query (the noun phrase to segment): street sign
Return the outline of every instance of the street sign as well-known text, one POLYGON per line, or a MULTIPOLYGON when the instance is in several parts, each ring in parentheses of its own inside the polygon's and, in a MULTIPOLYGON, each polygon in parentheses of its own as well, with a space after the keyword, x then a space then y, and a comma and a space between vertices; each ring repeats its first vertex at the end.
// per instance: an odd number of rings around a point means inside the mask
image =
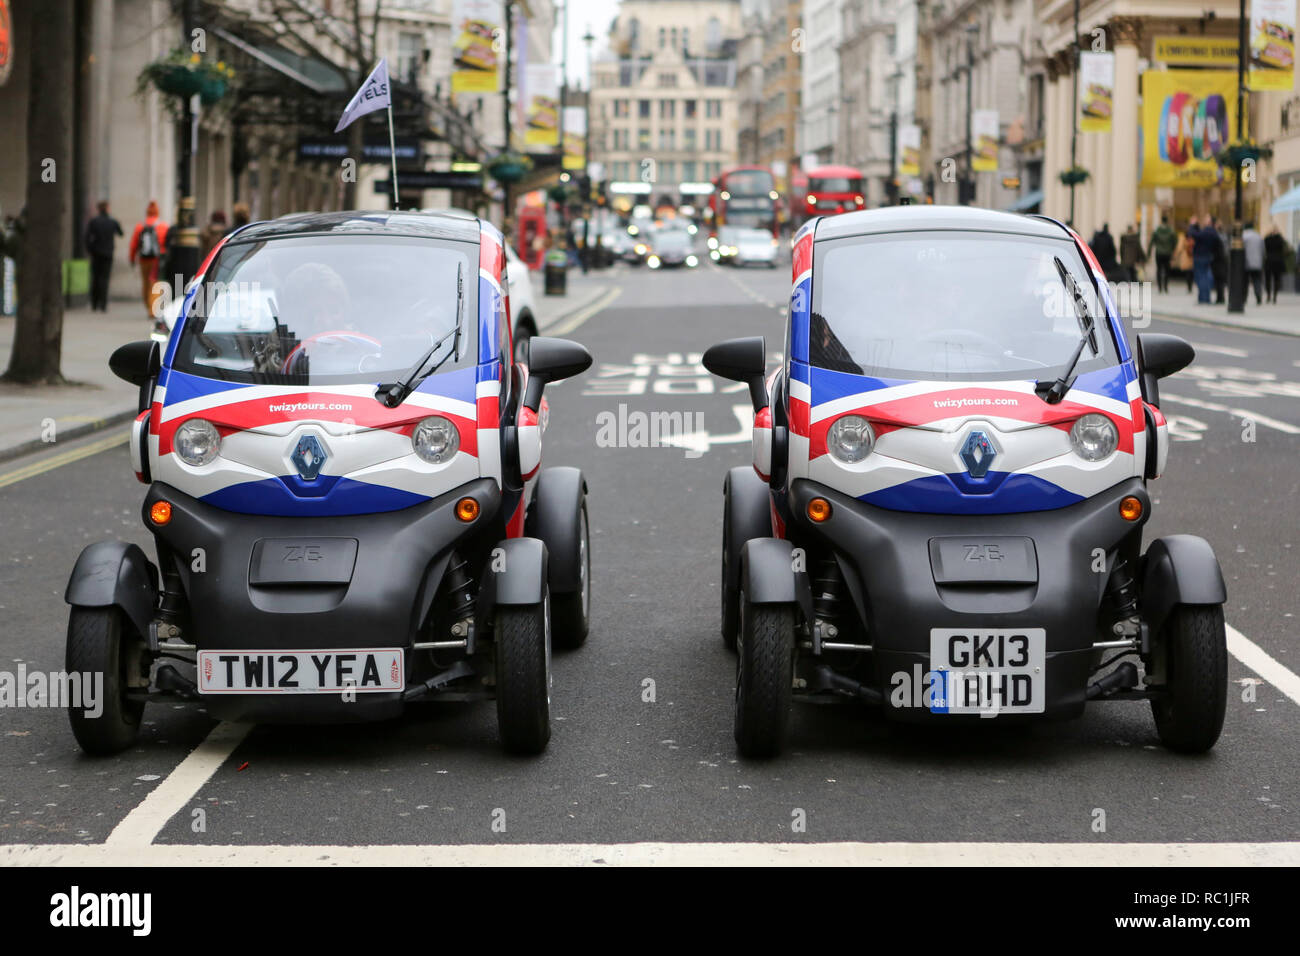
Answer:
MULTIPOLYGON (((348 154, 347 140, 315 138, 301 138, 298 142, 297 156, 301 160, 324 160, 331 161, 345 158, 348 154)), ((389 162, 391 150, 386 138, 381 142, 377 140, 363 144, 363 162, 389 162)), ((415 161, 421 157, 418 141, 414 139, 397 139, 396 144, 396 155, 398 160, 415 161)))
MULTIPOLYGON (((482 174, 472 173, 430 171, 398 171, 399 187, 403 189, 480 189, 482 185, 482 174)), ((391 193, 391 179, 374 182, 374 190, 376 194, 391 193)))
POLYGON ((1020 177, 1002 177, 1002 186, 1006 189, 1018 189, 1021 184, 1020 177))

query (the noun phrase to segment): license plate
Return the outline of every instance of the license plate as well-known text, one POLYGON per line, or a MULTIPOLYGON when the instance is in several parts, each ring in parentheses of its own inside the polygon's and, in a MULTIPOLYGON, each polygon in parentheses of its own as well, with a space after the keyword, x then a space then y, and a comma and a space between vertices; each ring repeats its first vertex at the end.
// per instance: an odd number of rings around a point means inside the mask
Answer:
POLYGON ((930 708, 933 713, 964 714, 1042 713, 1045 709, 1045 628, 986 628, 982 629, 932 628, 930 634, 930 669, 937 686, 930 708))
POLYGON ((285 651, 247 651, 205 650, 199 652, 197 662, 200 694, 237 693, 241 694, 262 693, 298 694, 355 692, 360 693, 391 692, 404 690, 404 650, 399 648, 285 651))

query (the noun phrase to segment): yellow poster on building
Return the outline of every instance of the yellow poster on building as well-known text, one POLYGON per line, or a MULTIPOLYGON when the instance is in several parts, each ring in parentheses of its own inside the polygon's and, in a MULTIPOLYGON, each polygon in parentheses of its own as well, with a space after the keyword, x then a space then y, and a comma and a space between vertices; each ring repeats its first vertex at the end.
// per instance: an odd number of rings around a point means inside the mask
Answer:
POLYGON ((1228 71, 1174 70, 1154 70, 1142 74, 1142 120, 1143 158, 1141 180, 1143 186, 1210 187, 1220 183, 1224 176, 1214 157, 1233 140, 1236 120, 1236 74, 1228 71))
POLYGON ((1293 88, 1296 16, 1296 0, 1252 0, 1250 15, 1249 34, 1250 42, 1248 87, 1252 90, 1274 90, 1289 91, 1293 88))
POLYGON ((1113 103, 1114 77, 1114 54, 1109 52, 1085 52, 1080 54, 1079 90, 1080 102, 1079 131, 1084 132, 1110 132, 1113 103))
POLYGON ((1154 60, 1159 63, 1188 66, 1236 68, 1238 58, 1238 45, 1235 37, 1194 37, 1179 35, 1175 36, 1158 36, 1153 39, 1154 60))
POLYGON ((453 93, 495 93, 500 91, 500 67, 497 50, 502 34, 503 14, 501 0, 454 0, 452 24, 454 62, 451 80, 453 93))
POLYGON ((531 149, 535 147, 552 150, 558 145, 559 125, 558 78, 555 66, 551 64, 529 64, 526 69, 526 79, 525 94, 528 105, 525 135, 525 146, 531 149))
POLYGON ((972 115, 971 125, 974 142, 971 169, 976 172, 996 171, 998 167, 999 127, 999 113, 995 110, 975 110, 972 115))
POLYGON ((899 131, 899 175, 906 177, 914 177, 920 175, 921 130, 918 124, 905 124, 899 131))
POLYGON ((565 107, 563 112, 564 126, 563 154, 562 161, 563 170, 580 171, 585 169, 586 110, 581 107, 565 107))

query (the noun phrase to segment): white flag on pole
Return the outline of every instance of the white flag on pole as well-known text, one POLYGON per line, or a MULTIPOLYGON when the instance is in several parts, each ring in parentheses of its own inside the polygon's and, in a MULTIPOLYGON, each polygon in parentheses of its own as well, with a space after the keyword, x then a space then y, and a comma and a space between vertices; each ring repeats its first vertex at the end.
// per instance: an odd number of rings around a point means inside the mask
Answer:
POLYGON ((386 59, 381 58, 375 67, 348 104, 335 129, 335 133, 340 132, 358 118, 372 112, 390 107, 391 103, 386 59))

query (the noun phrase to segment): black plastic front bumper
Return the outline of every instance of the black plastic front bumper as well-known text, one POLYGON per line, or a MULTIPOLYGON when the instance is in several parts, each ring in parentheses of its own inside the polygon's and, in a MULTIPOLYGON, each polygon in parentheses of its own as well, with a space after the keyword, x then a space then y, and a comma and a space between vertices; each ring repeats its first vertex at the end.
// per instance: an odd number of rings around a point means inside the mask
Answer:
POLYGON ((1072 506, 1055 510, 1003 515, 945 515, 891 511, 871 506, 806 479, 794 481, 789 499, 794 536, 828 541, 847 565, 849 590, 872 647, 869 686, 879 692, 891 717, 919 721, 933 717, 924 707, 890 705, 896 675, 929 672, 931 628, 1043 628, 1046 632, 1046 690, 1044 717, 1072 717, 1081 712, 1096 656, 1093 644, 1099 640, 1098 620, 1110 570, 1123 545, 1133 549, 1151 509, 1143 481, 1134 478, 1072 506), (994 583, 937 571, 931 542, 937 539, 969 536, 969 540, 1024 537, 1031 540, 1035 566, 1032 582, 994 583), (806 518, 807 502, 816 495, 831 501, 832 516, 818 525, 806 518), (1120 500, 1131 495, 1143 502, 1141 519, 1126 521, 1119 513, 1120 500))
MULTIPOLYGON (((180 576, 189 612, 182 639, 201 650, 282 650, 401 647, 409 649, 436 596, 451 550, 480 535, 497 536, 500 492, 494 480, 477 479, 426 503, 395 512, 327 517, 285 517, 240 514, 215 508, 158 481, 150 486, 143 508, 146 525, 158 537, 163 568, 170 562, 180 576), (474 522, 461 522, 455 515, 455 503, 465 496, 475 496, 482 509, 474 522), (172 504, 171 521, 161 528, 149 520, 150 507, 160 500, 172 504), (315 542, 329 567, 311 568, 301 558, 315 542)), ((220 694, 201 697, 209 712, 221 719, 274 720, 340 720, 379 719, 401 710, 400 693, 359 693, 351 703, 332 693, 313 694, 220 694)), ((410 686, 416 656, 406 653, 406 685, 410 686)))

